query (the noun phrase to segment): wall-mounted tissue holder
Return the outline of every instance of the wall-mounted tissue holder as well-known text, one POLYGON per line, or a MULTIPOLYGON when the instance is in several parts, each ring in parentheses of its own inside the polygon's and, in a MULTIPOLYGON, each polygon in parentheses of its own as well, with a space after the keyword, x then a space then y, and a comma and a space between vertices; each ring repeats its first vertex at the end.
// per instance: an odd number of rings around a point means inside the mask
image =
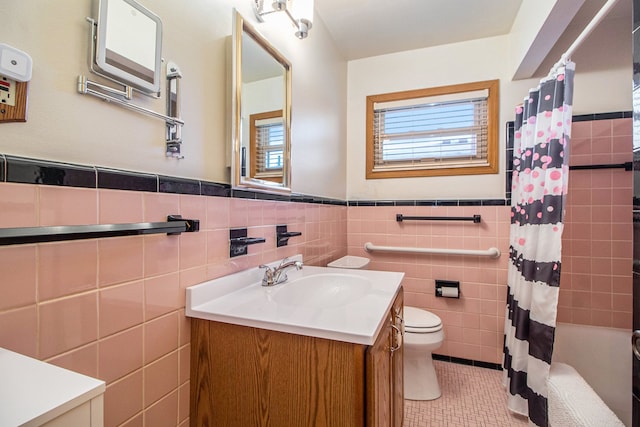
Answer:
POLYGON ((460 298, 460 292, 459 285, 460 287, 459 281, 437 280, 435 282, 435 296, 437 297, 460 298))

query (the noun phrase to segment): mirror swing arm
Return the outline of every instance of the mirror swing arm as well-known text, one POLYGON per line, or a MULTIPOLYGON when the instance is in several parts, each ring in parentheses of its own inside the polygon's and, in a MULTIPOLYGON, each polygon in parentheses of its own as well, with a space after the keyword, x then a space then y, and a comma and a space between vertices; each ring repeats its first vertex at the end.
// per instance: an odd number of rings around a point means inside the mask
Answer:
MULTIPOLYGON (((96 34, 98 25, 95 19, 89 17, 85 18, 91 25, 90 56, 89 61, 90 71, 123 87, 122 90, 115 88, 90 80, 85 75, 79 75, 77 82, 77 91, 81 94, 91 95, 110 103, 166 121, 166 156, 178 159, 185 158, 181 154, 182 136, 182 127, 185 123, 180 117, 180 80, 182 75, 176 64, 172 62, 167 63, 166 79, 167 113, 163 114, 132 103, 134 87, 113 78, 101 72, 94 67, 96 60, 96 34)), ((139 92, 156 99, 160 98, 160 92, 153 94, 140 91, 139 92)))

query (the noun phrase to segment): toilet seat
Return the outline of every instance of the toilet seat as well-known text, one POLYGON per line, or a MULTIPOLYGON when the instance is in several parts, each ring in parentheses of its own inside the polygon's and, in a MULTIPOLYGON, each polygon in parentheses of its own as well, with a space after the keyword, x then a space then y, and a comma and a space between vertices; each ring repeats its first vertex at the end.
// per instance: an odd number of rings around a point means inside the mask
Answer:
POLYGON ((436 332, 442 330, 443 325, 441 319, 436 315, 428 311, 414 307, 406 306, 404 308, 404 325, 405 332, 423 334, 436 332))

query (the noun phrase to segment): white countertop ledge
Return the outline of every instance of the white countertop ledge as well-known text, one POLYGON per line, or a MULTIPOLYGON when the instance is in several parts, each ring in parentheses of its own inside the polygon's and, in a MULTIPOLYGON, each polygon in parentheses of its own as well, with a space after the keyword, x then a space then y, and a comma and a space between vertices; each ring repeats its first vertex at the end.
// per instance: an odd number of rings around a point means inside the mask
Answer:
MULTIPOLYGON (((264 329, 366 345, 372 345, 383 324, 386 314, 390 309, 405 273, 367 270, 356 270, 309 266, 304 266, 301 270, 289 269, 287 273, 289 278, 287 282, 269 287, 265 287, 260 284, 265 271, 256 267, 186 288, 186 315, 190 317, 264 329), (304 286, 303 282, 296 283, 295 280, 318 274, 333 274, 357 276, 368 281, 367 290, 358 299, 342 304, 328 304, 333 306, 320 307, 312 300, 302 301, 298 304, 285 304, 276 295, 287 286, 304 286)), ((288 259, 302 260, 300 255, 288 259)), ((268 265, 278 265, 279 261, 268 265)))
POLYGON ((0 348, 0 426, 38 426, 49 421, 105 392, 105 385, 103 381, 55 366, 8 350, 0 348))

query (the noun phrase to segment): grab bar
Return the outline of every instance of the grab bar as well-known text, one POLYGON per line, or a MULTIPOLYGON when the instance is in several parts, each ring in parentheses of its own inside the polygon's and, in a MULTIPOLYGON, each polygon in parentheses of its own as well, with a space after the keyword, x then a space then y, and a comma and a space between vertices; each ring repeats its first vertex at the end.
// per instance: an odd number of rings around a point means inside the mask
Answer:
POLYGON ((6 245, 39 243, 112 237, 165 233, 169 235, 179 234, 183 232, 199 232, 199 220, 184 219, 179 215, 170 215, 166 222, 131 223, 63 226, 25 227, 0 229, 0 246, 6 245))
POLYGON ((454 255, 487 256, 485 257, 496 258, 500 257, 501 253, 498 248, 492 247, 487 250, 475 250, 453 249, 425 248, 402 247, 384 246, 374 246, 371 242, 367 242, 364 246, 365 250, 369 252, 377 251, 388 252, 410 253, 427 254, 454 255))
POLYGON ((396 221, 401 222, 405 220, 421 220, 444 221, 472 221, 475 223, 481 223, 481 215, 476 214, 470 217, 454 217, 432 216, 406 216, 402 214, 396 214, 396 221))
POLYGON ((626 163, 612 164, 604 164, 582 165, 573 165, 569 166, 569 170, 587 170, 610 169, 623 169, 626 171, 633 171, 633 162, 624 162, 626 163))

